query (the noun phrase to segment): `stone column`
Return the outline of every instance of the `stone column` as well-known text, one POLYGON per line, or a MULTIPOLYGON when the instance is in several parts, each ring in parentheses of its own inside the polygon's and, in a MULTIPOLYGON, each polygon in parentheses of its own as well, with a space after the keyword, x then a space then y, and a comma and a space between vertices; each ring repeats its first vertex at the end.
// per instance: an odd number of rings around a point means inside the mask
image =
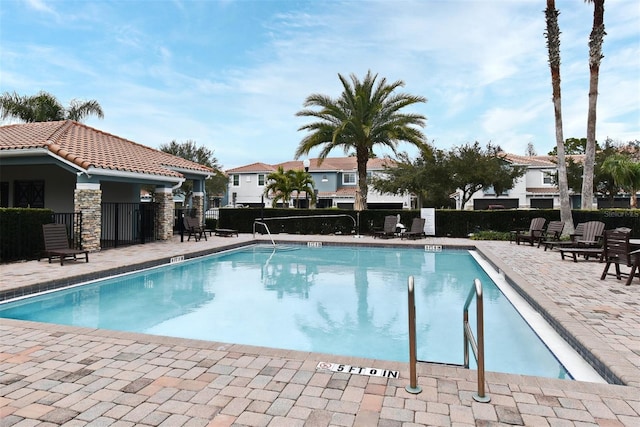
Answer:
POLYGON ((192 194, 192 206, 195 210, 198 220, 202 225, 204 222, 204 192, 195 192, 195 190, 192 194))
POLYGON ((77 183, 74 192, 74 211, 82 213, 82 221, 81 240, 83 249, 94 252, 101 250, 101 202, 102 192, 99 184, 91 183, 77 183))
POLYGON ((156 187, 155 192, 155 200, 158 205, 156 224, 156 233, 159 240, 167 240, 171 239, 173 235, 174 217, 174 210, 175 212, 173 197, 173 193, 171 188, 161 187, 156 187))

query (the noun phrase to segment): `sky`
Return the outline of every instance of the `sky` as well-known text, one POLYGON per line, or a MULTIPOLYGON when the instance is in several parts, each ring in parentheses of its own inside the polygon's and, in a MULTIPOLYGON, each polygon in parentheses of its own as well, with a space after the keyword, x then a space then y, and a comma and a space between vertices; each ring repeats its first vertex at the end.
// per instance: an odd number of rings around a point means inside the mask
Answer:
MULTIPOLYGON (((3 0, 0 4, 0 91, 30 96, 46 90, 67 106, 72 99, 97 100, 104 110, 104 119, 88 118, 85 124, 156 149, 172 141, 190 141, 210 149, 224 170, 257 162, 273 164, 291 160, 306 132, 298 129, 313 119, 296 115, 310 94, 323 94, 337 99, 343 90, 338 75, 364 77, 368 70, 389 82, 403 81, 401 92, 425 97, 428 102, 411 105, 402 111, 426 116, 425 137, 437 148, 448 149, 477 141, 501 146, 504 151, 523 156, 530 142, 538 155, 547 154, 555 145, 555 124, 545 36, 544 0, 353 0, 349 1, 273 0, 129 0, 125 1, 3 0)), ((606 1, 604 18, 606 30, 600 72, 596 135, 599 142, 609 138, 618 142, 640 140, 640 2, 636 0, 606 1)), ((563 138, 586 138, 589 81, 588 42, 593 20, 593 6, 581 0, 555 0, 560 13, 563 138)), ((416 148, 401 142, 397 149, 416 157, 416 148)), ((346 155, 341 149, 331 153, 332 158, 346 155)), ((377 156, 393 154, 378 148, 377 156)))

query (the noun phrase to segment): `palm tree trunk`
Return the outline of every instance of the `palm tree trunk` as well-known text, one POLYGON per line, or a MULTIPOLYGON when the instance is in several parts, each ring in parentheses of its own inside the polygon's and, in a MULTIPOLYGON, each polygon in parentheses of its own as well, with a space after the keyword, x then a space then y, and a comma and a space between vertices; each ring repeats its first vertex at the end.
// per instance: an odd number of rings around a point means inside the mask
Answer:
POLYGON ((584 169, 582 191, 582 201, 581 205, 582 209, 592 209, 593 193, 593 186, 595 155, 596 135, 596 111, 598 92, 599 70, 600 64, 602 57, 602 46, 604 35, 605 35, 603 17, 604 13, 604 0, 594 0, 594 7, 593 26, 589 42, 589 58, 590 80, 588 106, 587 129, 587 141, 585 153, 584 169))
POLYGON ((369 158, 369 154, 368 149, 357 149, 356 155, 357 157, 358 179, 358 184, 360 191, 356 193, 356 198, 360 198, 360 204, 356 199, 356 205, 361 207, 365 211, 367 208, 368 183, 367 181, 367 163, 369 158))
POLYGON ((563 131, 561 103, 560 54, 560 32, 557 20, 559 13, 555 8, 555 0, 547 0, 547 9, 545 10, 546 22, 547 27, 546 31, 552 86, 555 123, 555 130, 557 149, 558 179, 558 183, 560 199, 560 212, 561 220, 565 225, 562 235, 568 235, 574 233, 574 228, 569 197, 563 131))

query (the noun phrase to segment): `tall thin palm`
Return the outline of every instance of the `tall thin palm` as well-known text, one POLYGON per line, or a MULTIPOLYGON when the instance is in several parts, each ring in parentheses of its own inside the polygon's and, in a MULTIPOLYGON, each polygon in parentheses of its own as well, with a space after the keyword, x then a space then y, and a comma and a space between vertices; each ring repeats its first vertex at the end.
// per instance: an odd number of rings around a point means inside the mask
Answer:
POLYGON ((627 156, 620 154, 616 154, 606 158, 602 164, 601 169, 612 176, 616 184, 622 189, 630 193, 630 208, 637 208, 637 201, 636 194, 640 187, 640 164, 627 156))
POLYGON ((282 201, 284 207, 288 207, 291 196, 294 190, 292 184, 290 174, 285 172, 282 166, 279 166, 277 170, 267 175, 267 184, 265 187, 264 194, 272 198, 272 206, 276 208, 278 201, 282 201))
POLYGON ((301 191, 305 193, 310 199, 311 203, 315 203, 314 181, 311 175, 303 170, 290 170, 286 172, 288 173, 291 184, 292 189, 296 192, 296 207, 300 207, 299 199, 301 191))
POLYGON ((603 59, 602 49, 603 39, 605 35, 604 16, 604 0, 586 0, 586 2, 594 4, 593 25, 589 40, 589 62, 590 78, 588 102, 587 131, 587 141, 585 153, 583 182, 582 185, 582 201, 581 205, 582 209, 591 209, 593 197, 593 184, 595 164, 596 138, 596 111, 598 92, 599 70, 602 57, 603 59))
POLYGON ((387 146, 395 155, 398 142, 407 142, 420 148, 424 146, 424 134, 416 127, 423 127, 427 118, 421 115, 400 113, 400 110, 412 104, 426 102, 426 98, 404 93, 395 93, 396 89, 404 86, 404 82, 400 81, 388 84, 384 77, 376 83, 377 75, 369 71, 361 82, 353 73, 348 81, 346 77, 338 74, 344 90, 337 100, 322 94, 312 94, 305 100, 304 107, 319 107, 318 111, 306 108, 295 114, 299 116, 312 117, 318 120, 298 128, 310 132, 300 143, 295 154, 296 158, 306 155, 314 148, 322 147, 318 156, 320 164, 334 148, 339 147, 346 153, 354 150, 357 160, 359 192, 356 192, 356 204, 360 204, 365 210, 368 192, 367 173, 367 163, 372 154, 375 145, 387 146))
POLYGON ((564 235, 573 233, 574 229, 570 203, 569 194, 562 121, 560 73, 560 31, 557 18, 559 14, 555 7, 555 0, 547 0, 547 8, 545 9, 546 27, 545 35, 547 39, 547 43, 553 95, 552 98, 554 107, 555 119, 555 130, 557 150, 558 180, 558 184, 560 196, 560 216, 565 225, 563 232, 564 235))
POLYGON ((15 93, 6 92, 0 96, 0 106, 2 120, 12 117, 28 123, 33 122, 40 122, 64 120, 68 119, 70 120, 81 121, 89 115, 95 115, 100 118, 104 117, 102 109, 98 102, 95 100, 84 101, 72 100, 68 108, 64 107, 55 96, 41 90, 38 94, 30 96, 22 96, 15 93))

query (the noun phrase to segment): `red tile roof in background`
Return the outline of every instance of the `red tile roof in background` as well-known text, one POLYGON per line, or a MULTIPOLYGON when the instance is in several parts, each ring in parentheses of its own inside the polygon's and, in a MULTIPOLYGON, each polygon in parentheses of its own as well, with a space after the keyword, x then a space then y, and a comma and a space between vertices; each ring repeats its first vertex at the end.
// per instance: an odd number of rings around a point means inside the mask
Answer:
POLYGON ((71 120, 62 121, 16 124, 0 126, 0 156, 3 150, 14 150, 43 148, 83 169, 93 168, 174 177, 183 177, 182 173, 172 170, 176 168, 191 171, 198 174, 214 173, 213 169, 99 130, 71 120))
MULTIPOLYGON (((548 155, 542 156, 523 156, 512 154, 507 153, 503 153, 506 160, 517 165, 523 165, 545 167, 554 168, 557 166, 556 162, 557 157, 548 155)), ((573 159, 576 163, 580 164, 584 162, 584 155, 566 155, 566 159, 573 159)))
MULTIPOLYGON (((310 162, 309 172, 338 171, 357 171, 357 161, 355 157, 336 157, 334 158, 325 158, 320 165, 318 158, 309 159, 310 162)), ((292 160, 273 165, 269 165, 262 163, 255 163, 227 170, 226 173, 244 173, 251 172, 255 173, 264 172, 269 173, 277 170, 278 166, 282 166, 284 170, 304 170, 304 165, 302 160, 292 160)), ((384 169, 384 165, 393 165, 394 161, 387 158, 374 158, 368 160, 367 167, 368 170, 380 170, 384 169)))

